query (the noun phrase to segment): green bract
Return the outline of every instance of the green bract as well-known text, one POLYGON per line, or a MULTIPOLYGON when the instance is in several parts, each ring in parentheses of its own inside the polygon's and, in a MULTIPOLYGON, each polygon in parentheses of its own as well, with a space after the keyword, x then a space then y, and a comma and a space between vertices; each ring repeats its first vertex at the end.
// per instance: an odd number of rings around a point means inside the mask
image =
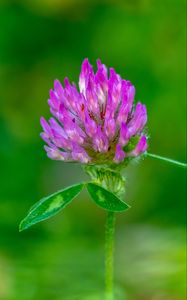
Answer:
POLYGON ((59 212, 77 196, 84 187, 86 187, 91 197, 96 204, 103 209, 114 212, 119 212, 127 210, 130 206, 124 202, 120 198, 123 193, 124 195, 125 180, 123 176, 119 173, 106 168, 101 168, 97 166, 93 166, 95 167, 90 167, 85 170, 91 177, 92 181, 90 182, 79 183, 72 186, 68 187, 42 199, 32 206, 28 214, 22 221, 19 228, 21 232, 22 231, 37 223, 49 218, 55 215, 59 212))

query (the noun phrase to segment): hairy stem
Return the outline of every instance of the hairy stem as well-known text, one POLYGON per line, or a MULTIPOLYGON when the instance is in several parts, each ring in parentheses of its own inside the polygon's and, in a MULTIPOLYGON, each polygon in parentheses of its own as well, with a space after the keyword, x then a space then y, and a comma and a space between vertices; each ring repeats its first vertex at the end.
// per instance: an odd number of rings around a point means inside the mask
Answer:
POLYGON ((147 156, 158 159, 165 161, 169 163, 171 163, 183 168, 187 168, 187 164, 182 162, 179 162, 175 160, 169 158, 163 157, 159 155, 148 153, 147 152, 147 156))
POLYGON ((115 223, 115 213, 113 212, 108 211, 107 214, 106 224, 105 239, 105 275, 106 295, 106 300, 114 300, 113 278, 113 273, 114 253, 114 243, 115 223))

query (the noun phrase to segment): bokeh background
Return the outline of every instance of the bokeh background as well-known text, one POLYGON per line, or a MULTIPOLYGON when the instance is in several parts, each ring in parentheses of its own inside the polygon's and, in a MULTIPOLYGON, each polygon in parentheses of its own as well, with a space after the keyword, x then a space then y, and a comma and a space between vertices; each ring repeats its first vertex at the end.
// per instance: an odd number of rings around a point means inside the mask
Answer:
MULTIPOLYGON (((136 100, 140 100, 147 105, 149 118, 150 151, 185 162, 185 99, 186 79, 185 0, 97 0, 40 0, 0 1, 0 130, 1 139, 0 148, 0 300, 102 300, 104 283, 104 229, 105 213, 93 204, 85 192, 61 213, 55 217, 34 227, 23 233, 18 233, 18 224, 25 215, 31 205, 42 197, 72 183, 78 182, 86 177, 79 165, 69 165, 49 160, 43 150, 43 143, 38 136, 41 130, 39 120, 41 115, 49 117, 49 110, 47 105, 48 93, 56 77, 61 80, 68 75, 71 81, 77 81, 82 60, 87 56, 93 64, 99 56, 107 66, 113 66, 123 77, 132 81, 137 88, 136 100)), ((131 165, 126 169, 127 185, 126 200, 133 207, 127 213, 119 214, 117 220, 115 260, 116 300, 185 300, 185 170, 148 158, 137 165, 131 165)))

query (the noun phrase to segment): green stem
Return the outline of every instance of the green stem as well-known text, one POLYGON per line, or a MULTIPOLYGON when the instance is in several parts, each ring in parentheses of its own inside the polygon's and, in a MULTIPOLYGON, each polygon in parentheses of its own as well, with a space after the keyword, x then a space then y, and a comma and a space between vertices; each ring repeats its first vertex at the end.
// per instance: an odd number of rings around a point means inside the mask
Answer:
POLYGON ((114 243, 115 223, 115 213, 113 212, 108 211, 107 216, 106 222, 105 241, 105 274, 106 294, 106 300, 114 300, 113 280, 113 273, 114 253, 114 243))
POLYGON ((169 163, 171 163, 183 168, 187 168, 187 164, 185 163, 179 162, 175 160, 164 157, 163 157, 159 155, 148 153, 147 152, 147 156, 158 159, 165 161, 169 163))

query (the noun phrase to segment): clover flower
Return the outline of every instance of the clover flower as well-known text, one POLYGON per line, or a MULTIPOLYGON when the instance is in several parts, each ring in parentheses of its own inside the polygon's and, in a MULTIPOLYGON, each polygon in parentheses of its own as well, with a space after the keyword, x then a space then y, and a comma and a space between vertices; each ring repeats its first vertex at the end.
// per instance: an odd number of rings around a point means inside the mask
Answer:
POLYGON ((125 193, 125 178, 122 173, 123 167, 132 159, 139 156, 146 151, 145 156, 152 157, 187 169, 187 164, 155 154, 147 153, 147 138, 144 130, 147 120, 146 106, 139 102, 134 106, 135 89, 130 81, 122 79, 111 67, 108 74, 107 67, 98 60, 97 63, 97 71, 95 75, 92 67, 87 58, 83 62, 79 79, 79 90, 65 78, 64 88, 57 79, 54 83, 54 90, 50 90, 50 98, 48 102, 53 116, 48 123, 44 118, 40 118, 43 129, 41 136, 46 143, 45 150, 51 159, 67 161, 75 161, 83 163, 83 169, 90 176, 90 180, 75 184, 43 198, 32 206, 27 215, 21 222, 19 227, 20 231, 24 230, 37 223, 52 217, 63 210, 85 187, 91 198, 99 207, 107 212, 105 231, 105 291, 106 299, 114 300, 113 268, 114 262, 114 243, 115 223, 116 213, 128 210, 131 206, 122 199, 125 193))
POLYGON ((82 64, 79 80, 79 91, 74 83, 70 84, 68 78, 64 79, 64 88, 59 81, 55 79, 54 86, 54 90, 50 90, 50 98, 48 102, 51 114, 55 117, 50 118, 48 123, 42 116, 41 123, 43 130, 41 137, 46 143, 45 149, 48 155, 51 159, 67 161, 78 161, 85 164, 121 163, 127 158, 137 157, 147 150, 147 138, 143 131, 147 121, 147 117, 146 106, 138 102, 135 107, 133 103, 135 94, 135 89, 129 80, 124 80, 117 74, 113 68, 110 68, 109 75, 106 66, 97 59, 97 70, 95 74, 91 65, 86 58, 82 64))

